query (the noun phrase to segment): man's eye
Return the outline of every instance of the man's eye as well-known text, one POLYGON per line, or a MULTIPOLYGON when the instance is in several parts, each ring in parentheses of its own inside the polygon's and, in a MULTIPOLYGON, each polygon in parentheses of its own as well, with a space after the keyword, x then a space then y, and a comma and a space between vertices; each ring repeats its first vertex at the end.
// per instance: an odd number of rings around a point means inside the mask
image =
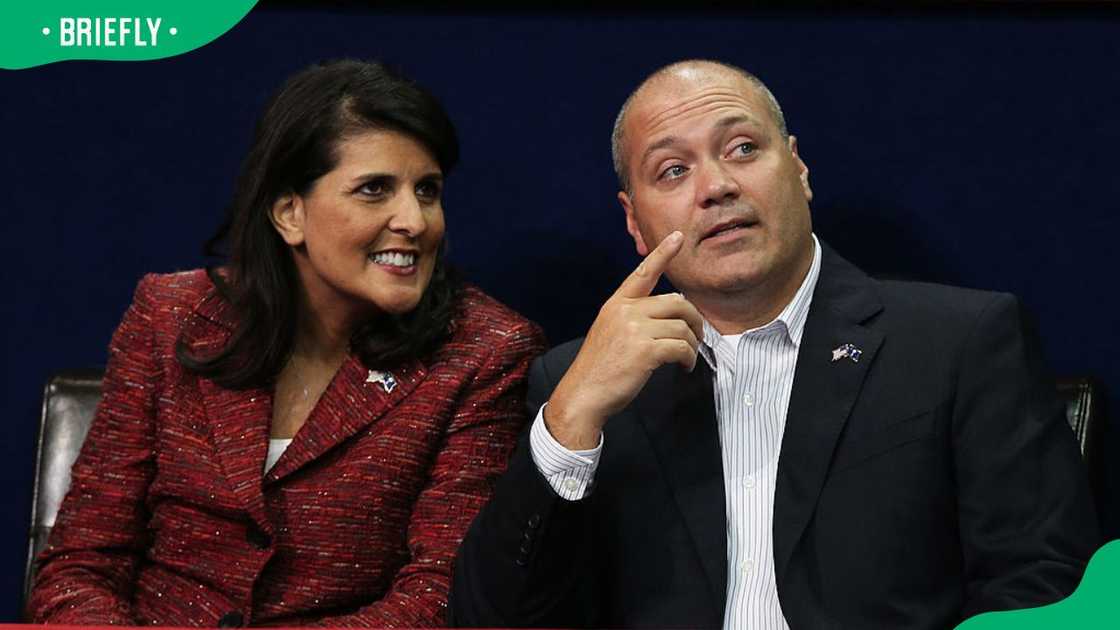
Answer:
POLYGON ((753 154, 757 149, 756 145, 751 142, 745 142, 736 146, 735 149, 736 154, 741 156, 753 154))
POLYGON ((684 175, 688 170, 682 165, 675 165, 663 170, 659 178, 660 179, 675 179, 684 175))

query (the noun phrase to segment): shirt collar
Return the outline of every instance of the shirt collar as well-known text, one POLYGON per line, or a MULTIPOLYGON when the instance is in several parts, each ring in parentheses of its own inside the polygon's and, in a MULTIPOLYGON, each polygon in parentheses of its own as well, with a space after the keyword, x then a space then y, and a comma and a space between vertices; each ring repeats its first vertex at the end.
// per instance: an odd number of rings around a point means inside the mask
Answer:
MULTIPOLYGON (((809 308, 819 275, 821 260, 821 248, 816 236, 812 234, 814 253, 810 268, 804 280, 791 300, 772 321, 764 325, 744 332, 742 336, 769 334, 779 330, 796 348, 800 345, 809 308)), ((700 349, 700 353, 712 369, 716 368, 717 358, 726 361, 733 360, 737 352, 737 348, 731 348, 720 333, 705 319, 703 323, 704 333, 700 349)))

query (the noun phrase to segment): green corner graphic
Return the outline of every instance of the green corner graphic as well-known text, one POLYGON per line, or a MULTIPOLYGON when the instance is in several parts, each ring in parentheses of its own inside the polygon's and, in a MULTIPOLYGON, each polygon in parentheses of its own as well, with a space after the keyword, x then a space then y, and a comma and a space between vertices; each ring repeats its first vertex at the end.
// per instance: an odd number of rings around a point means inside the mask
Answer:
POLYGON ((1105 545, 1095 553, 1088 565, 1081 583, 1074 593, 1064 600, 1051 605, 1035 608, 982 614, 967 620, 958 626, 957 630, 1033 630, 1067 628, 1079 630, 1113 628, 1120 627, 1120 608, 1115 600, 1120 584, 1120 539, 1105 545))
POLYGON ((93 60, 134 61, 164 58, 188 52, 209 43, 235 26, 255 4, 256 0, 187 1, 183 0, 140 1, 48 0, 37 1, 11 0, 0 11, 0 68, 15 70, 66 60, 93 60))

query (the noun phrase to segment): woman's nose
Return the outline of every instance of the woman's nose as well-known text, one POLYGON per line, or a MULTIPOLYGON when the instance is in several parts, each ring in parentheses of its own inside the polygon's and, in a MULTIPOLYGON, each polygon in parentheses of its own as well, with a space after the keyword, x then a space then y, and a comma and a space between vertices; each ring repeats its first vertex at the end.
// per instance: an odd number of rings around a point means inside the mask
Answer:
POLYGON ((389 223, 389 230, 414 238, 422 234, 426 230, 427 221, 419 200, 415 195, 403 195, 389 223))

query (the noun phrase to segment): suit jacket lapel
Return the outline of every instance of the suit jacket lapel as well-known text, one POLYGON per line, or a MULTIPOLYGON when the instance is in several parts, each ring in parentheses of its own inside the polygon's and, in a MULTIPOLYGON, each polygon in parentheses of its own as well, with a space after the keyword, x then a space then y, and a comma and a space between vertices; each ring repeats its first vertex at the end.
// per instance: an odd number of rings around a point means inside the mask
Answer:
POLYGON ((390 388, 369 379, 369 371, 356 355, 351 355, 342 365, 292 442, 264 479, 266 484, 282 479, 364 429, 406 398, 426 376, 427 372, 421 361, 412 360, 388 372, 396 384, 390 388))
POLYGON ((665 366, 655 371, 637 399, 636 408, 695 545, 718 611, 721 616, 725 606, 727 570, 725 501, 721 454, 710 370, 704 360, 698 360, 695 370, 690 374, 676 365, 665 366))
POLYGON ((835 447, 883 339, 881 334, 862 325, 882 308, 869 278, 822 243, 822 266, 805 326, 799 351, 778 466, 774 507, 773 534, 776 578, 780 589, 788 563, 814 511, 830 465, 835 447), (862 351, 858 362, 844 356, 833 362, 833 350, 849 343, 862 351))

